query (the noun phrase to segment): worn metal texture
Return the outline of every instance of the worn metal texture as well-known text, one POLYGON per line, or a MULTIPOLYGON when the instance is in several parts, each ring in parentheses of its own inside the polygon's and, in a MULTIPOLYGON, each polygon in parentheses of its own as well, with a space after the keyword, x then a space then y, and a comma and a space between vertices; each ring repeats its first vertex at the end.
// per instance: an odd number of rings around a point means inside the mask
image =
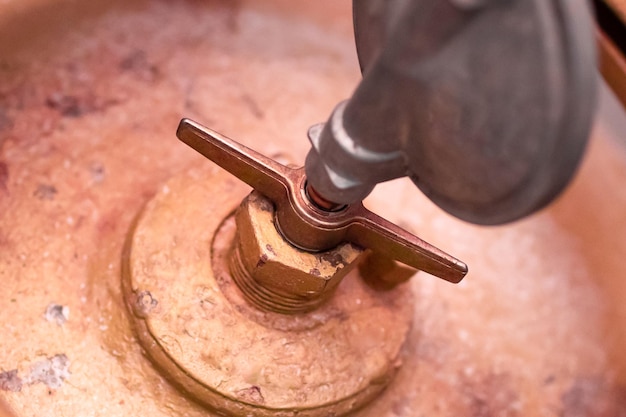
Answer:
POLYGON ((310 311, 318 307, 330 298, 341 281, 356 265, 364 250, 349 243, 343 243, 327 251, 312 253, 298 249, 285 240, 275 226, 273 202, 257 192, 252 192, 242 203, 236 213, 237 239, 230 256, 231 274, 239 287, 254 305, 267 310, 290 314, 310 311))
POLYGON ((585 149, 592 119, 596 79, 593 32, 590 8, 586 0, 534 1, 521 0, 485 2, 474 7, 465 7, 450 1, 391 1, 354 1, 356 41, 364 78, 350 99, 334 111, 319 138, 312 137, 312 149, 307 157, 306 170, 312 186, 326 199, 344 204, 362 200, 377 183, 408 175, 424 193, 443 209, 462 219, 481 224, 499 224, 516 220, 544 207, 560 193, 572 177, 585 149))
MULTIPOLYGON (((120 283, 121 248, 134 218, 168 179, 195 164, 206 166, 207 160, 176 140, 174 132, 181 117, 194 117, 276 159, 303 161, 309 147, 304 134, 313 120, 324 120, 337 101, 349 96, 360 77, 352 36, 351 7, 348 0, 290 1, 92 1, 6 0, 0 3, 0 320, 0 395, 18 417, 99 416, 216 416, 170 384, 144 355, 126 315, 120 283), (70 362, 60 388, 50 388, 44 383, 23 384, 35 364, 64 353, 70 362), (68 319, 61 325, 44 317, 50 303, 70 308, 68 319)), ((379 185, 364 205, 472 264, 471 276, 456 286, 418 276, 408 284, 415 294, 413 322, 403 362, 395 378, 381 396, 354 415, 360 417, 469 416, 620 416, 626 407, 626 288, 624 263, 626 219, 626 154, 622 138, 626 123, 622 109, 603 91, 596 127, 579 175, 557 203, 531 218, 500 228, 479 228, 449 217, 418 192, 409 180, 379 185)))
MULTIPOLYGON (((294 416, 311 417, 342 416, 373 400, 389 383, 402 362, 402 350, 412 320, 412 294, 405 284, 389 292, 373 291, 356 273, 352 273, 341 258, 355 258, 360 253, 346 246, 328 254, 335 258, 317 260, 315 255, 290 254, 264 211, 252 196, 245 201, 237 216, 237 228, 232 215, 247 190, 243 185, 234 184, 229 175, 205 164, 204 169, 195 169, 174 178, 148 203, 130 234, 124 254, 123 272, 124 294, 142 346, 164 375, 196 400, 214 410, 234 416, 285 417, 294 416), (253 270, 254 278, 262 280, 264 289, 278 289, 267 280, 281 281, 280 290, 290 292, 289 280, 312 280, 317 276, 308 274, 313 266, 321 269, 319 281, 307 286, 315 292, 322 274, 347 275, 344 283, 337 275, 333 295, 311 313, 288 316, 272 312, 261 313, 239 289, 243 287, 231 268, 233 249, 246 237, 245 245, 254 245, 257 238, 250 233, 265 234, 264 241, 280 258, 263 261, 271 276, 253 270), (242 230, 242 212, 257 209, 252 218, 265 221, 254 231, 242 230), (293 270, 307 267, 306 273, 293 270)), ((307 285, 299 281, 294 289, 299 290, 307 285)), ((253 248, 244 251, 252 257, 253 248)), ((272 306, 280 301, 274 296, 272 306)))

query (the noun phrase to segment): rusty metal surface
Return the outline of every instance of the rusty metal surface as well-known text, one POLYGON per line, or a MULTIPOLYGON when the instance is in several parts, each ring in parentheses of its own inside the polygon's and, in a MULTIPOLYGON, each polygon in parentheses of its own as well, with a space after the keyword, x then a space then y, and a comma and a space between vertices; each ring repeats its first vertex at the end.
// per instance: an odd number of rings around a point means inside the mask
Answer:
MULTIPOLYGON (((91 11, 74 13, 73 25, 45 26, 46 15, 62 21, 68 2, 56 2, 43 15, 26 0, 8 0, 0 3, 0 15, 19 5, 22 14, 13 36, 1 36, 0 119, 0 277, 4 288, 0 295, 0 373, 6 382, 14 370, 20 379, 30 374, 33 363, 64 353, 69 360, 69 375, 56 390, 42 383, 21 386, 21 391, 0 391, 17 416, 214 416, 169 384, 146 358, 129 325, 120 288, 120 253, 133 218, 172 175, 207 161, 177 141, 173 132, 183 115, 214 122, 215 128, 274 158, 286 153, 302 161, 309 147, 302 135, 312 120, 323 120, 336 101, 348 96, 360 76, 351 38, 350 6, 347 1, 151 2, 100 3, 100 12, 93 12, 96 2, 76 2, 91 11), (70 308, 69 319, 61 326, 44 318, 51 302, 70 308)), ((365 203, 369 208, 460 256, 472 265, 472 279, 453 287, 437 280, 412 280, 409 285, 415 293, 414 319, 407 350, 397 377, 379 399, 354 415, 361 417, 397 417, 467 415, 621 416, 626 396, 626 289, 623 258, 626 199, 626 155, 620 138, 625 130, 623 111, 603 93, 603 103, 587 156, 573 185, 554 206, 534 217, 506 227, 482 229, 452 219, 415 192, 414 185, 405 181, 383 184, 365 203)), ((2 23, 17 17, 3 15, 2 23)))

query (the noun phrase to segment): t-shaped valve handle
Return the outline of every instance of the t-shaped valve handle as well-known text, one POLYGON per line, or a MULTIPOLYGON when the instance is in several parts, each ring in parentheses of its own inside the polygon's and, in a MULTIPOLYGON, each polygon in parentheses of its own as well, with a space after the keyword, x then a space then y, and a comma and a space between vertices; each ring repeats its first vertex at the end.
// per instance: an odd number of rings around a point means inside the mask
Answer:
POLYGON ((392 223, 369 211, 359 202, 339 207, 324 208, 309 193, 304 168, 289 168, 259 153, 190 120, 183 118, 176 133, 179 139, 274 202, 277 227, 286 240, 295 246, 308 251, 319 251, 329 249, 344 241, 385 254, 395 260, 453 283, 457 283, 467 274, 467 266, 462 262, 438 249, 392 223))

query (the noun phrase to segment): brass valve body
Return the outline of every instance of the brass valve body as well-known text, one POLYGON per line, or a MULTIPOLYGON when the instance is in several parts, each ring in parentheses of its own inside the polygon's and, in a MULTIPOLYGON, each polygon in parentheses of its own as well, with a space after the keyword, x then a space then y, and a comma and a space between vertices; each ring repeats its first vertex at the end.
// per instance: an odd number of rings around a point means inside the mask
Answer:
MULTIPOLYGON (((239 238, 251 239, 248 230, 238 237, 233 213, 245 195, 247 188, 225 173, 214 168, 192 171, 172 179, 148 204, 131 232, 125 249, 123 281, 125 298, 141 344, 166 377, 198 401, 218 411, 231 415, 278 416, 339 416, 359 408, 377 396, 393 377, 401 362, 402 347, 409 331, 412 314, 412 293, 403 284, 390 291, 377 292, 360 279, 357 267, 350 271, 330 298, 312 313, 287 316, 282 314, 262 311, 250 304, 232 278, 230 263, 239 238)), ((324 265, 323 254, 303 258, 302 265, 320 260, 320 280, 340 265, 324 265)), ((262 201, 253 194, 239 211, 240 215, 251 206, 259 208, 262 201)), ((342 247, 334 255, 343 254, 347 260, 356 258, 359 252, 350 247, 342 247)), ((277 232, 270 245, 282 254, 285 249, 277 232)), ((301 274, 266 275, 272 279, 303 278, 301 274)), ((323 283, 317 288, 324 293, 323 283)))
POLYGON ((234 279, 250 301, 258 307, 271 311, 286 313, 293 313, 310 311, 319 306, 332 295, 337 286, 356 264, 363 250, 349 243, 344 243, 328 251, 313 253, 298 249, 287 242, 279 233, 274 223, 274 209, 271 201, 257 192, 253 192, 243 201, 236 214, 237 236, 230 258, 230 271, 234 279))

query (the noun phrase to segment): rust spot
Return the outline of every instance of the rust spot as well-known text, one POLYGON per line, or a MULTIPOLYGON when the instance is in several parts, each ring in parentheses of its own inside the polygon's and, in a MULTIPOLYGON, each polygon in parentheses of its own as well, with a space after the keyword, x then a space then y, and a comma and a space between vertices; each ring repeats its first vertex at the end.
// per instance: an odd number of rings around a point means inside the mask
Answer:
POLYGON ((119 67, 123 71, 127 71, 131 72, 143 80, 149 82, 155 81, 158 78, 159 74, 158 68, 148 60, 146 53, 142 50, 135 50, 120 61, 119 67))
MULTIPOLYGON (((6 110, 0 108, 0 132, 7 130, 9 130, 13 128, 14 124, 13 120, 7 115, 6 110)), ((2 142, 0 139, 0 143, 2 142)))
POLYGON ((124 58, 122 60, 119 65, 120 69, 125 70, 123 71, 133 70, 139 67, 142 67, 146 65, 147 61, 145 52, 141 50, 137 50, 132 52, 124 58))
POLYGON ((237 33, 239 30, 239 18, 242 2, 241 0, 184 0, 188 5, 196 7, 200 10, 206 9, 207 7, 211 9, 211 13, 220 15, 220 20, 224 25, 225 29, 232 33, 237 33))
POLYGON ((553 375, 549 375, 549 376, 545 378, 544 383, 545 385, 549 385, 553 383, 556 379, 557 378, 553 375))
POLYGON ((316 268, 312 268, 309 272, 309 274, 316 276, 320 276, 321 274, 321 272, 316 268))
POLYGON ((241 0, 231 0, 223 2, 223 5, 226 9, 226 26, 228 30, 232 33, 237 33, 239 30, 239 18, 241 7, 241 0))
POLYGON ((33 364, 29 374, 24 379, 24 383, 29 385, 37 383, 42 383, 51 389, 59 389, 63 385, 63 381, 69 377, 69 368, 70 362, 68 358, 65 354, 58 354, 52 357, 44 359, 33 364))
POLYGON ((117 226, 117 222, 115 219, 111 218, 105 218, 97 224, 97 228, 98 230, 101 234, 105 234, 110 232, 114 230, 117 226))
POLYGON ((273 206, 272 205, 269 201, 264 198, 259 198, 257 201, 260 209, 265 212, 270 212, 273 210, 273 206))
POLYGON ((331 266, 336 267, 345 263, 343 258, 340 254, 331 252, 332 253, 325 253, 320 256, 320 259, 327 262, 331 264, 331 266))
POLYGON ((6 192, 8 191, 7 184, 9 176, 9 171, 8 166, 4 161, 0 161, 0 190, 6 192))
POLYGON ((565 393, 561 396, 562 408, 561 417, 584 417, 588 416, 603 417, 617 417, 626 416, 626 397, 624 397, 625 390, 613 387, 605 380, 599 377, 584 377, 576 380, 565 393))
POLYGON ((241 99, 250 112, 255 118, 259 119, 263 119, 264 117, 264 113, 260 106, 258 104, 254 99, 254 98, 247 94, 242 94, 241 99))
POLYGON ((251 386, 251 387, 237 391, 237 395, 240 400, 247 403, 256 404, 264 404, 265 401, 261 391, 260 387, 256 386, 251 386))
POLYGON ((343 322, 347 321, 351 317, 350 313, 347 312, 342 310, 332 310, 331 314, 329 315, 329 319, 331 318, 337 320, 341 322, 343 322))
POLYGON ((89 166, 89 170, 93 181, 95 182, 93 183, 101 183, 103 182, 106 175, 106 171, 104 166, 102 164, 98 163, 94 163, 89 166))
POLYGON ((62 115, 68 117, 80 117, 85 113, 87 109, 79 103, 79 100, 75 96, 65 95, 58 93, 54 93, 46 99, 46 105, 50 108, 58 111, 62 115))
POLYGON ((158 304, 158 300, 153 297, 150 291, 141 291, 136 293, 135 303, 133 307, 135 314, 139 317, 146 317, 156 308, 158 304))
POLYGON ((57 325, 61 326, 66 323, 69 317, 69 307, 60 305, 58 304, 52 303, 48 305, 45 313, 45 317, 47 321, 56 323, 57 325))
POLYGON ((269 259, 268 255, 267 254, 263 254, 259 260, 256 265, 257 268, 262 266, 266 264, 269 259))
POLYGON ((60 115, 71 118, 77 118, 93 112, 101 111, 112 105, 118 104, 118 101, 114 99, 108 100, 101 100, 89 93, 84 93, 84 95, 70 95, 57 92, 49 95, 45 102, 48 107, 59 112, 60 115))
POLYGON ((39 383, 45 384, 49 389, 49 393, 54 392, 53 390, 61 388, 64 382, 70 375, 69 370, 70 361, 65 354, 58 354, 36 362, 32 364, 30 371, 23 379, 18 376, 18 370, 16 369, 4 372, 0 372, 0 390, 15 392, 19 392, 24 385, 31 385, 39 383))
POLYGON ((270 252, 272 255, 276 256, 276 255, 275 251, 274 251, 272 246, 270 244, 266 244, 266 250, 270 252))
POLYGON ((56 195, 58 192, 56 188, 52 185, 46 184, 39 184, 33 195, 39 199, 42 200, 53 200, 56 195))
POLYGON ((21 391, 23 384, 21 378, 17 375, 18 371, 17 369, 16 369, 0 373, 0 390, 15 392, 21 391))
POLYGON ((496 374, 488 373, 464 385, 469 407, 468 414, 473 417, 514 417, 520 415, 519 400, 519 395, 512 383, 511 378, 505 374, 496 374))
POLYGON ((411 415, 412 408, 411 407, 408 400, 406 399, 401 399, 392 404, 391 409, 396 416, 406 416, 411 415))

